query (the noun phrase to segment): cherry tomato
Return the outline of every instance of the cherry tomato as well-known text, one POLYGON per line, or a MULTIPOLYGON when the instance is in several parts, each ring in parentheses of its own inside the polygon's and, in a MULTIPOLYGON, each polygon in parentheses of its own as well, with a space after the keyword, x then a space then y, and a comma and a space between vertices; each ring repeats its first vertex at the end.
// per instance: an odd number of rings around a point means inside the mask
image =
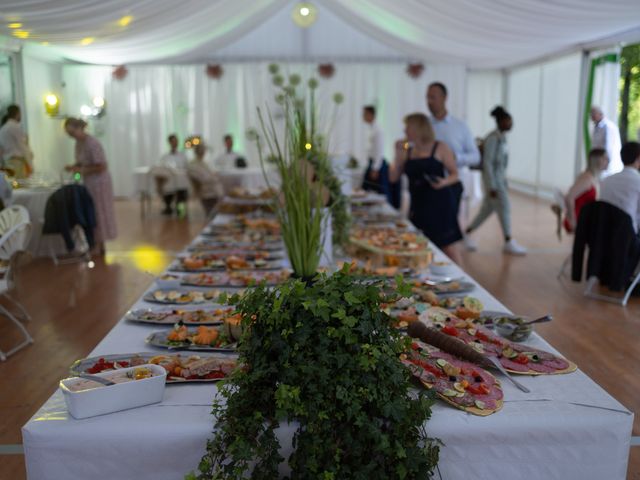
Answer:
POLYGON ((448 326, 444 326, 441 331, 446 334, 452 336, 458 336, 459 333, 457 329, 454 327, 447 325, 448 326))

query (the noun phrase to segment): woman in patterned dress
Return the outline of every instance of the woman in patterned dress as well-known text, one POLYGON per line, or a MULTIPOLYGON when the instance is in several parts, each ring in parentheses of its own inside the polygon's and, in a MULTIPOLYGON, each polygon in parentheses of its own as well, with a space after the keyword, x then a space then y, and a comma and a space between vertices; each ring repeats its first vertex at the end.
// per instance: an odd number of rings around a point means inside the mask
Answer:
POLYGON ((66 171, 78 172, 83 176, 84 184, 93 198, 96 215, 96 227, 95 234, 96 248, 94 253, 105 254, 105 241, 115 239, 117 235, 117 231, 113 204, 114 200, 112 182, 102 145, 97 139, 85 132, 86 122, 80 119, 68 118, 65 122, 65 129, 68 135, 76 140, 75 151, 76 164, 65 167, 66 171))

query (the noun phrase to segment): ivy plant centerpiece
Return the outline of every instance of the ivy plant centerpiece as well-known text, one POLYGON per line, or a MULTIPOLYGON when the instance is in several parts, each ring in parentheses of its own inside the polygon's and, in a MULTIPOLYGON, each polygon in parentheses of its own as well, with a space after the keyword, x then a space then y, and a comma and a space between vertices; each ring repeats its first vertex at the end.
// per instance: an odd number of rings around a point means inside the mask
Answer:
POLYGON ((433 400, 427 393, 411 391, 410 373, 397 358, 408 348, 408 340, 392 327, 389 318, 381 309, 380 285, 358 283, 344 269, 332 275, 320 274, 311 285, 295 278, 274 290, 260 285, 241 298, 233 298, 243 315, 244 335, 239 345, 240 363, 245 367, 235 371, 221 386, 213 410, 216 420, 214 435, 199 466, 199 471, 188 476, 191 480, 272 479, 351 479, 374 480, 429 478, 438 462, 439 443, 426 435, 425 422, 429 419, 433 400), (294 427, 291 451, 281 445, 277 429, 285 422, 294 427))

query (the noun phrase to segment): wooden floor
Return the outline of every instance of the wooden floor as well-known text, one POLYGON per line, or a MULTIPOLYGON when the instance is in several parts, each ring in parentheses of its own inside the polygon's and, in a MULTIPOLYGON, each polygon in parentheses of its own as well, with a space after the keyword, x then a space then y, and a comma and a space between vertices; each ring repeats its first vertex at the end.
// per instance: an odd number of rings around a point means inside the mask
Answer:
MULTIPOLYGON (((3 455, 7 445, 22 444, 20 428, 52 393, 72 362, 90 352, 150 284, 154 275, 168 264, 174 252, 180 250, 203 227, 204 217, 197 204, 190 207, 190 220, 169 219, 154 212, 141 221, 137 203, 132 201, 119 201, 116 206, 120 236, 108 245, 109 254, 90 269, 85 263, 54 267, 49 260, 36 260, 22 270, 16 296, 34 318, 28 327, 36 342, 0 365, 0 479, 17 480, 25 478, 23 455, 3 455)), ((571 238, 565 238, 561 243, 555 238, 553 218, 546 202, 513 194, 514 237, 530 249, 529 255, 522 258, 505 256, 501 253, 502 241, 497 220, 492 218, 476 232, 480 251, 464 255, 466 270, 515 313, 530 315, 553 313, 554 321, 536 328, 546 339, 634 413, 640 409, 640 298, 633 298, 625 308, 583 298, 581 285, 574 285, 567 278, 556 280, 560 265, 570 252, 571 238)), ((631 451, 628 479, 640 480, 640 446, 631 451)), ((6 348, 15 337, 4 318, 0 317, 0 348, 6 348)), ((640 419, 635 418, 634 435, 640 435, 640 419)))

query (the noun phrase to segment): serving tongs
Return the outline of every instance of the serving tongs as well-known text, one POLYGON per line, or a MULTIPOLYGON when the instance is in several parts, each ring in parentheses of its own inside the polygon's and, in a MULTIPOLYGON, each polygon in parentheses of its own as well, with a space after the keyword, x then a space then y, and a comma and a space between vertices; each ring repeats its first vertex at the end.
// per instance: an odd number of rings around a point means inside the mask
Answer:
POLYGON ((506 371, 497 358, 481 354, 473 348, 467 345, 463 342, 447 335, 418 321, 410 323, 407 330, 408 335, 414 338, 417 338, 446 352, 457 356, 463 359, 477 364, 486 368, 494 368, 501 372, 515 386, 522 391, 526 393, 530 393, 529 389, 516 380, 506 371))
POLYGON ((539 323, 543 323, 548 322, 553 320, 552 315, 546 315, 529 321, 525 321, 521 323, 515 323, 508 321, 500 324, 500 327, 506 327, 506 328, 514 331, 520 328, 539 323))

